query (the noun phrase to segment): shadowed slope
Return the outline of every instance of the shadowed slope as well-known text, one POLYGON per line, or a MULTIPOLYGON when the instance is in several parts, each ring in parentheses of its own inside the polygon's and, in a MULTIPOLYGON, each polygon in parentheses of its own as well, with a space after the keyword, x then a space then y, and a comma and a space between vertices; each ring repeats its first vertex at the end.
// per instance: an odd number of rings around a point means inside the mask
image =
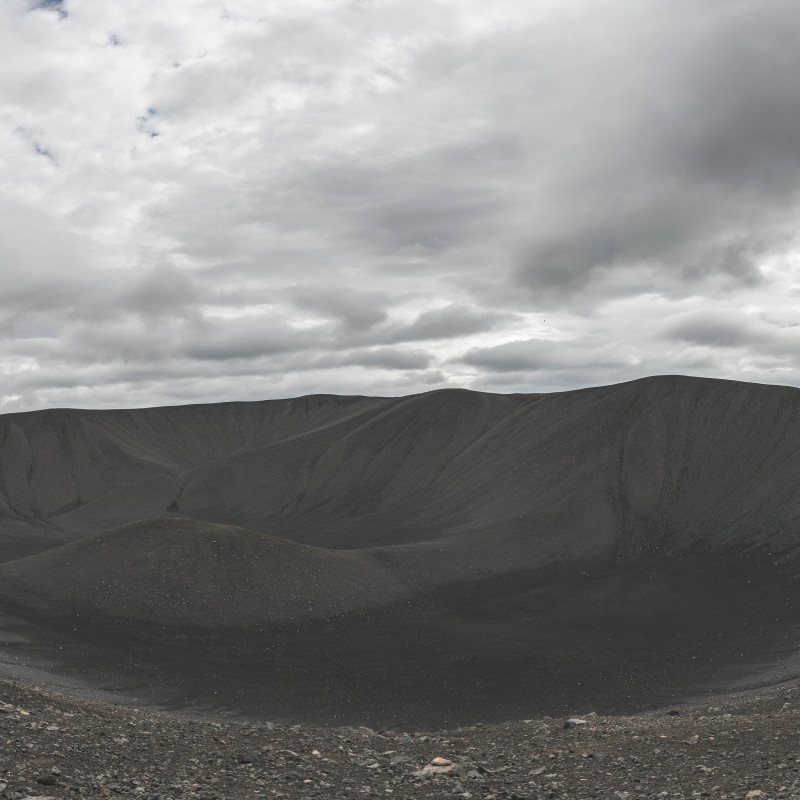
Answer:
POLYGON ((171 519, 136 522, 24 559, 0 565, 0 596, 55 615, 68 611, 160 624, 229 628, 329 617, 349 611, 384 605, 406 593, 404 587, 366 553, 325 551, 241 529, 186 520, 171 519))
POLYGON ((614 386, 548 395, 500 396, 448 390, 404 398, 305 398, 289 401, 117 412, 49 412, 0 418, 0 539, 9 554, 28 540, 28 552, 92 533, 71 544, 0 566, 0 608, 28 619, 30 640, 55 663, 176 703, 222 702, 238 712, 316 721, 440 724, 575 710, 575 704, 620 710, 668 702, 708 687, 728 688, 769 666, 796 673, 800 526, 800 397, 797 389, 665 376, 614 386), (96 532, 138 516, 163 519, 96 532))
POLYGON ((137 519, 174 515, 239 526, 329 548, 360 548, 437 540, 500 570, 508 563, 535 567, 542 549, 564 558, 684 551, 687 547, 758 546, 786 553, 797 546, 800 507, 800 392, 792 388, 663 376, 614 386, 547 395, 503 396, 448 389, 404 398, 343 398, 319 396, 289 400, 105 412, 58 411, 0 416, 0 546, 6 544, 5 560, 137 519))
POLYGON ((800 391, 788 388, 671 377, 550 395, 503 397, 448 390, 392 401, 377 414, 349 429, 336 429, 326 441, 304 437, 309 452, 291 451, 306 471, 293 490, 282 493, 280 510, 258 468, 277 474, 290 459, 277 452, 250 451, 226 458, 224 487, 214 466, 204 465, 191 473, 178 507, 187 515, 239 522, 303 541, 334 547, 356 547, 436 540, 452 552, 471 553, 481 569, 538 566, 545 551, 558 558, 623 557, 684 552, 692 548, 760 547, 786 555, 796 548, 800 514, 800 391))
POLYGON ((114 411, 50 410, 0 416, 0 562, 35 552, 65 541, 138 519, 163 516, 173 510, 184 485, 184 473, 201 464, 213 464, 231 454, 320 429, 381 406, 382 399, 314 396, 290 400, 187 406, 114 411))
POLYGON ((357 724, 423 729, 546 714, 574 714, 576 710, 629 711, 680 701, 699 692, 795 675, 800 599, 797 575, 763 557, 745 559, 721 552, 689 559, 661 558, 640 563, 576 562, 458 583, 407 595, 355 552, 326 553, 236 529, 173 522, 130 526, 17 562, 0 565, 0 609, 26 618, 19 630, 30 642, 11 649, 12 658, 44 659, 46 669, 77 676, 98 686, 125 690, 138 706, 149 699, 177 708, 196 708, 290 722, 357 724))

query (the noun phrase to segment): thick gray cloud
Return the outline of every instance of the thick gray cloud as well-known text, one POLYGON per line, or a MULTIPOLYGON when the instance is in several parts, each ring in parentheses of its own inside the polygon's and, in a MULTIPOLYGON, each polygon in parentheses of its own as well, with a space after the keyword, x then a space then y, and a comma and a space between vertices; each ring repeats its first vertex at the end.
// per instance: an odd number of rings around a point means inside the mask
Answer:
POLYGON ((297 307, 321 314, 325 318, 335 320, 348 332, 360 334, 387 320, 388 315, 385 309, 390 303, 390 295, 384 292, 361 291, 340 286, 323 284, 316 286, 302 286, 292 287, 288 293, 293 302, 297 307))
POLYGON ((533 232, 516 260, 516 281, 533 292, 557 298, 587 290, 599 291, 610 274, 629 269, 636 289, 646 285, 689 293, 701 282, 721 276, 729 286, 760 282, 760 262, 767 256, 783 250, 794 233, 792 219, 797 212, 800 171, 800 91, 793 76, 800 67, 800 19, 789 1, 771 0, 764 2, 671 2, 587 4, 603 37, 577 37, 557 49, 557 69, 580 65, 565 83, 556 113, 546 120, 568 134, 561 143, 551 142, 555 168, 545 164, 537 180, 551 189, 548 197, 537 191, 532 211, 547 224, 532 222, 533 232))
POLYGON ((787 324, 778 322, 759 316, 748 315, 736 310, 715 310, 710 312, 694 312, 680 317, 672 323, 667 325, 663 333, 664 338, 702 348, 731 348, 751 357, 766 360, 773 359, 788 366, 797 363, 800 358, 800 321, 787 324))
POLYGON ((542 370, 571 369, 592 366, 606 369, 620 367, 626 363, 621 353, 615 353, 611 345, 592 346, 588 343, 560 342, 552 340, 532 339, 525 341, 515 341, 489 348, 477 348, 469 351, 463 358, 465 363, 492 371, 503 372, 538 372, 542 370))
POLYGON ((800 211, 800 16, 791 0, 552 0, 534 4, 469 0, 277 0, 269 5, 247 0, 224 7, 211 0, 176 0, 157 9, 142 0, 4 0, 0 10, 0 411, 59 405, 125 406, 328 392, 400 394, 447 385, 502 391, 537 391, 616 381, 663 371, 800 384, 797 300, 800 295, 800 262, 795 222, 800 211))
POLYGON ((488 332, 513 319, 513 315, 455 304, 444 307, 430 310, 422 313, 410 324, 388 327, 384 333, 384 338, 389 341, 402 342, 449 339, 488 332))
POLYGON ((696 345, 714 347, 739 347, 753 345, 763 345, 772 339, 768 326, 746 317, 739 313, 727 314, 718 312, 706 313, 695 312, 670 325, 665 332, 667 337, 679 341, 687 342, 696 345))
POLYGON ((133 312, 145 317, 160 316, 172 317, 181 316, 184 311, 196 308, 204 297, 190 273, 168 265, 153 268, 137 276, 133 285, 125 288, 120 294, 116 304, 120 311, 133 312))

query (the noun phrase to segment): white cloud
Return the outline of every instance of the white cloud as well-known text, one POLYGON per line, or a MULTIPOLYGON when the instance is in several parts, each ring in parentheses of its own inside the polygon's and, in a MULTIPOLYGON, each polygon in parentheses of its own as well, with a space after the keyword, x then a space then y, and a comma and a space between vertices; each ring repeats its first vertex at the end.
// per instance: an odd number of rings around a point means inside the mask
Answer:
POLYGON ((798 18, 791 0, 639 0, 479 3, 474 0, 282 0, 278 2, 179 0, 157 8, 143 1, 71 0, 46 4, 9 0, 0 5, 0 359, 5 368, 2 409, 74 404, 118 406, 325 391, 403 393, 439 384, 536 391, 674 371, 800 384, 793 348, 794 296, 800 285, 793 228, 800 203, 800 89, 796 87, 798 18))

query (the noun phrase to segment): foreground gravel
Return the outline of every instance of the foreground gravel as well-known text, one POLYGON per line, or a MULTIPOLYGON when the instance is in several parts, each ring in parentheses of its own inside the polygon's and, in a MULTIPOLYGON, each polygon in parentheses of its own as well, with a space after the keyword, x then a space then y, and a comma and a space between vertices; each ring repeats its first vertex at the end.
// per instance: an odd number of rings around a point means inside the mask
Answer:
POLYGON ((27 797, 134 797, 142 800, 252 798, 461 798, 504 799, 605 798, 629 800, 640 798, 800 798, 800 691, 795 683, 739 698, 628 717, 604 717, 575 710, 580 722, 566 728, 564 719, 546 718, 436 732, 403 733, 356 728, 303 728, 264 723, 216 722, 194 720, 144 709, 115 706, 0 680, 0 799, 17 800, 27 797))

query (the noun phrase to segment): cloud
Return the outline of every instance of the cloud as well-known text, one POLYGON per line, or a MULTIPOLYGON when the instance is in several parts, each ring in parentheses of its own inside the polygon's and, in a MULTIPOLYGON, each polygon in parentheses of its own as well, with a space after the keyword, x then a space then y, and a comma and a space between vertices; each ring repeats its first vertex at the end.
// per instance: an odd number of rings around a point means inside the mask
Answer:
POLYGON ((423 312, 411 324, 391 326, 385 333, 383 338, 388 341, 401 342, 450 339, 489 331, 508 321, 513 316, 506 313, 454 304, 423 312))
POLYGON ((400 350, 392 348, 369 348, 353 350, 347 353, 323 356, 312 361, 314 367, 334 368, 342 366, 357 366, 390 370, 425 370, 431 365, 432 359, 426 352, 417 350, 400 350))
POLYGON ((536 144, 548 147, 548 161, 542 159, 531 199, 531 232, 518 254, 515 270, 518 285, 550 298, 567 299, 573 293, 598 289, 609 274, 621 270, 639 270, 639 285, 689 292, 705 280, 723 277, 727 286, 760 282, 760 261, 786 246, 798 201, 800 92, 792 76, 800 65, 800 55, 793 43, 800 32, 800 22, 786 1, 770 0, 766 3, 674 2, 586 4, 587 19, 603 36, 582 29, 558 43, 547 76, 564 69, 571 75, 560 85, 554 108, 542 114, 545 127, 562 135, 561 142, 545 133, 536 144))
POLYGON ((346 332, 364 332, 389 318, 385 309, 390 303, 390 295, 385 292, 367 291, 346 288, 339 286, 313 286, 306 285, 292 287, 287 293, 297 308, 315 312, 326 318, 334 320, 340 324, 346 332))
POLYGON ((495 372, 525 371, 530 373, 545 370, 586 368, 599 369, 617 368, 630 365, 632 360, 624 358, 624 353, 617 350, 611 345, 573 341, 558 341, 542 339, 530 339, 522 341, 514 341, 487 348, 475 348, 468 351, 462 359, 464 363, 495 372))
POLYGON ((312 346, 314 342, 313 334, 292 327, 281 320, 267 318, 241 319, 211 324, 206 323, 203 327, 191 330, 190 335, 185 337, 179 345, 180 351, 191 359, 223 361, 234 359, 250 359, 258 357, 295 352, 312 346))
POLYGON ((120 294, 119 307, 146 317, 180 316, 184 310, 192 308, 200 302, 202 295, 190 274, 168 265, 164 265, 149 270, 140 276, 137 275, 134 285, 120 294))
POLYGON ((791 0, 548 0, 535 4, 465 0, 277 0, 267 6, 246 0, 224 8, 211 0, 176 0, 157 10, 142 2, 8 0, 0 5, 0 362, 2 408, 93 402, 118 406, 209 398, 327 391, 401 393, 440 384, 513 391, 535 382, 558 389, 667 371, 800 383, 795 327, 800 275, 796 221, 800 205, 799 17, 791 0))
POLYGON ((706 348, 731 348, 761 359, 777 359, 785 362, 787 358, 796 364, 800 363, 800 323, 788 324, 777 324, 764 318, 735 309, 718 310, 689 313, 666 325, 662 334, 665 339, 689 343, 694 346, 706 348))
POLYGON ((66 18, 68 14, 63 0, 31 0, 30 5, 31 9, 34 10, 39 9, 53 11, 58 14, 59 18, 66 18))
POLYGON ((695 312, 668 326, 664 335, 669 338, 697 345, 716 347, 736 347, 762 345, 771 338, 767 326, 739 312, 727 313, 716 311, 711 313, 695 312))

